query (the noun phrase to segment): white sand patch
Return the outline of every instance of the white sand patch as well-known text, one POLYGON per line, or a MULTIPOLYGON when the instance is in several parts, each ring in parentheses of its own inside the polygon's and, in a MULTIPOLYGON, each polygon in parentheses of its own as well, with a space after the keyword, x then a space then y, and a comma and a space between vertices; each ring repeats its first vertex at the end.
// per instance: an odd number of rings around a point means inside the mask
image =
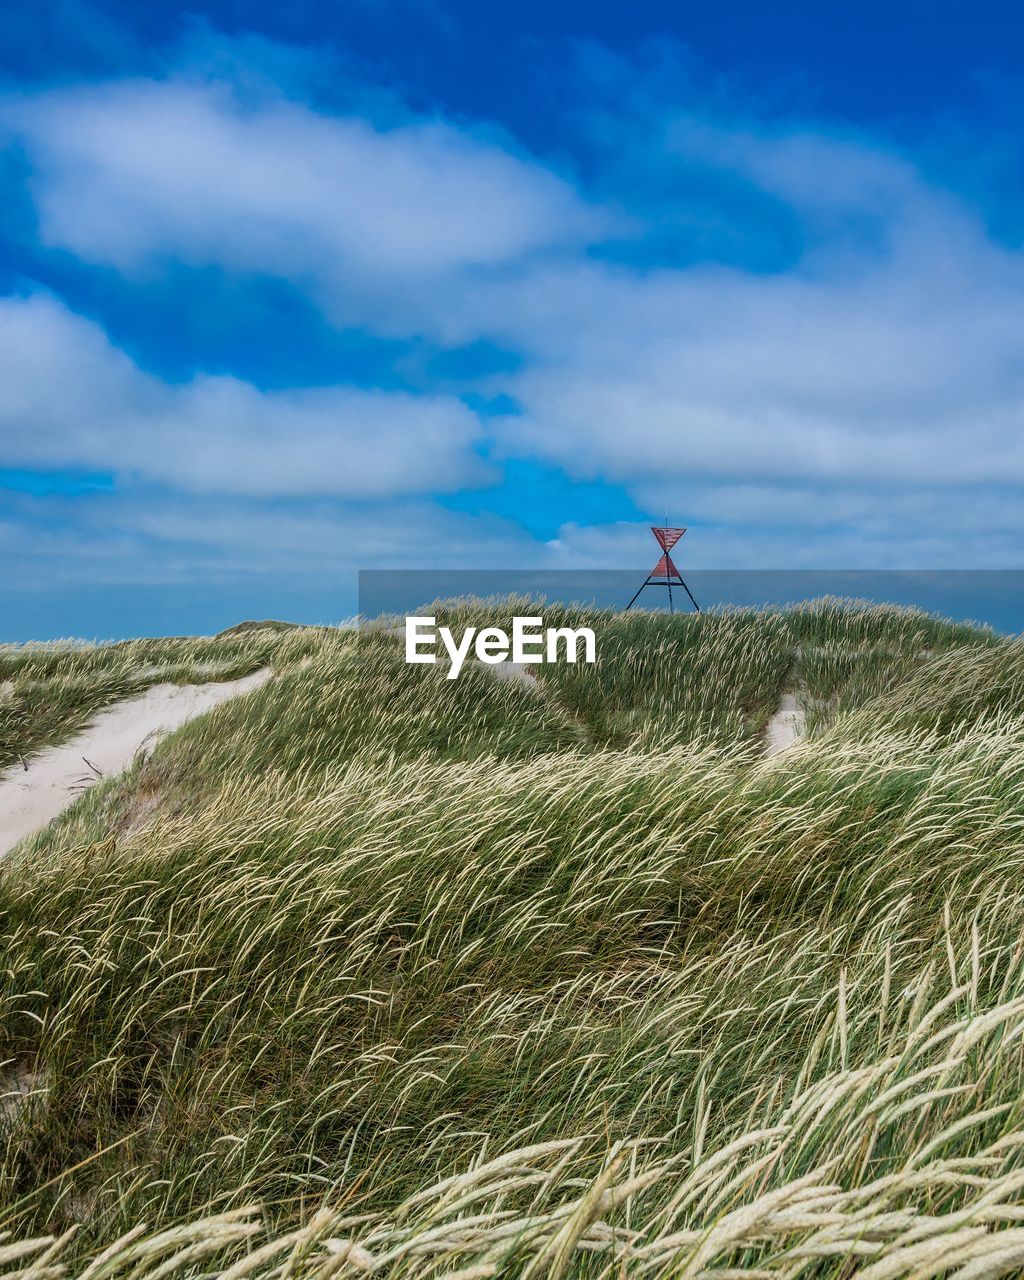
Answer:
POLYGON ((17 1119, 33 1097, 46 1094, 47 1088, 47 1074, 45 1069, 35 1070, 29 1066, 23 1065, 15 1069, 0 1071, 0 1116, 9 1123, 17 1119))
POLYGON ((786 692, 781 695, 779 704, 768 723, 766 730, 766 755, 771 756, 779 753, 795 743, 803 736, 805 728, 805 719, 804 712, 794 692, 786 692))
POLYGON ((490 666, 490 670, 496 679, 508 681, 517 681, 533 688, 538 687, 538 680, 536 676, 527 664, 506 661, 496 664, 480 664, 490 666))
POLYGON ((269 668, 232 681, 190 685, 156 685, 139 696, 104 709, 83 732, 63 744, 43 750, 28 761, 27 769, 19 763, 0 774, 0 855, 8 853, 19 842, 57 817, 82 792, 102 779, 125 771, 139 752, 163 736, 224 701, 257 688, 271 677, 269 668))

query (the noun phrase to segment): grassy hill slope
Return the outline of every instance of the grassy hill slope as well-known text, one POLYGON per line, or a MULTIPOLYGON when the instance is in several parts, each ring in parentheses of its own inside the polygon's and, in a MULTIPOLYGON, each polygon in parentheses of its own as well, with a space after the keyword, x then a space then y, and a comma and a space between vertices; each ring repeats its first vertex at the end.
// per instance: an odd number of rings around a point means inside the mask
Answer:
MULTIPOLYGON (((20 1265, 106 1275, 434 1275, 912 1276, 1017 1274, 1024 1256, 1024 1050, 1024 645, 908 612, 822 603, 782 613, 598 617, 599 666, 540 668, 537 689, 470 666, 453 682, 438 668, 405 666, 397 639, 327 631, 267 632, 205 643, 233 646, 219 661, 274 665, 276 680, 175 733, 129 775, 102 785, 0 868, 0 1024, 8 1099, 0 1116, 0 1253, 29 1238, 20 1265), (810 737, 771 760, 763 754, 764 727, 784 688, 807 709, 810 737)), ((14 751, 54 736, 46 701, 7 732, 14 751)), ((97 690, 124 676, 116 646, 88 656, 97 690)), ((162 642, 165 662, 195 663, 197 642, 162 642)), ((583 617, 546 609, 552 625, 583 617)))

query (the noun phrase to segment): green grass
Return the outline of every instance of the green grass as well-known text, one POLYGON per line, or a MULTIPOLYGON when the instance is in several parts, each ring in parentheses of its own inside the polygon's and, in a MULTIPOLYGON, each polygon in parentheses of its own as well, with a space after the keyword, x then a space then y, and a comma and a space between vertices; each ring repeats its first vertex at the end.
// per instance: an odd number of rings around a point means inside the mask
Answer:
POLYGON ((107 645, 87 644, 73 641, 13 646, 0 644, 0 770, 42 747, 63 740, 84 726, 96 712, 111 703, 134 695, 157 683, 196 683, 237 678, 273 663, 279 654, 292 652, 280 634, 260 630, 214 638, 137 640, 107 645))
POLYGON ((723 614, 685 615, 603 614, 589 618, 601 640, 596 664, 543 666, 539 672, 568 708, 589 726, 593 741, 599 746, 656 750, 699 739, 733 745, 758 739, 778 701, 778 691, 792 663, 792 642, 781 616, 740 611, 723 614))
POLYGON ((965 650, 1006 654, 1006 645, 991 631, 963 625, 953 625, 913 610, 892 607, 852 606, 841 601, 824 600, 787 612, 787 624, 796 645, 794 677, 811 731, 891 693, 899 698, 907 683, 920 678, 921 687, 929 687, 932 671, 941 672, 932 662, 948 656, 950 669, 960 671, 966 659, 965 650))
MULTIPOLYGON (((909 612, 823 604, 780 613, 596 616, 601 662, 596 668, 540 668, 537 687, 501 681, 474 663, 452 682, 437 668, 405 666, 397 639, 330 631, 257 637, 277 679, 172 735, 127 776, 98 787, 0 870, 0 1032, 11 1099, 0 1124, 0 1257, 19 1240, 41 1280, 57 1264, 96 1277, 185 1275, 616 1276, 918 1277, 1015 1275, 1022 1266, 1024 1162, 1024 681, 1020 644, 909 612), (767 760, 761 734, 783 688, 796 688, 815 711, 811 737, 767 760)), ((121 659, 95 650, 94 673, 121 659)), ((552 625, 584 617, 544 610, 552 625)))

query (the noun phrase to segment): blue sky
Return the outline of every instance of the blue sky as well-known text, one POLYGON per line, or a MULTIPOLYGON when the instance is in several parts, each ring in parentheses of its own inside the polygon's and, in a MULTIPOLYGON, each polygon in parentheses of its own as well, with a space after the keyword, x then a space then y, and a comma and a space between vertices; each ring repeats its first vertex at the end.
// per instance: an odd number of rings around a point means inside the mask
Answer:
POLYGON ((62 1, 4 5, 0 21, 0 638, 212 630, 248 615, 336 620, 355 609, 355 570, 378 567, 646 567, 649 517, 689 524, 685 562, 699 568, 1020 568, 1024 510, 1023 22, 1008 5, 451 3, 444 0, 140 5, 62 1))

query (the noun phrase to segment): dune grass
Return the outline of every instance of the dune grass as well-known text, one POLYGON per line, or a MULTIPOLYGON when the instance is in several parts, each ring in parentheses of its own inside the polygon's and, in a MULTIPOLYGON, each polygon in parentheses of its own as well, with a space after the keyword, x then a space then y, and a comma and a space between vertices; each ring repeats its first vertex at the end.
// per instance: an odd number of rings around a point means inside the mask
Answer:
POLYGON ((1024 1262, 1024 691, 1019 644, 909 613, 823 605, 784 613, 602 619, 599 668, 542 668, 534 689, 468 664, 458 682, 404 662, 391 636, 282 636, 272 655, 277 679, 174 734, 127 777, 105 783, 0 869, 0 1030, 8 1096, 0 1108, 0 1260, 33 1276, 277 1275, 514 1276, 981 1277, 1018 1274, 1024 1262), (781 688, 805 674, 820 712, 813 736, 768 760, 759 737, 781 688), (143 788, 160 796, 143 821, 122 821, 143 788))
POLYGON ((810 732, 844 714, 870 704, 888 692, 898 692, 920 674, 927 688, 932 680, 927 670, 933 660, 948 654, 951 671, 961 669, 964 649, 1005 652, 1007 642, 988 629, 949 623, 909 608, 859 605, 837 600, 822 600, 786 612, 787 625, 797 648, 792 680, 798 691, 810 732))
POLYGON ((157 683, 197 683, 238 678, 274 662, 276 655, 287 651, 281 635, 265 629, 216 638, 146 639, 104 645, 71 641, 18 645, 0 645, 0 770, 40 748, 60 741, 84 726, 97 711, 116 701, 132 696, 157 683))

